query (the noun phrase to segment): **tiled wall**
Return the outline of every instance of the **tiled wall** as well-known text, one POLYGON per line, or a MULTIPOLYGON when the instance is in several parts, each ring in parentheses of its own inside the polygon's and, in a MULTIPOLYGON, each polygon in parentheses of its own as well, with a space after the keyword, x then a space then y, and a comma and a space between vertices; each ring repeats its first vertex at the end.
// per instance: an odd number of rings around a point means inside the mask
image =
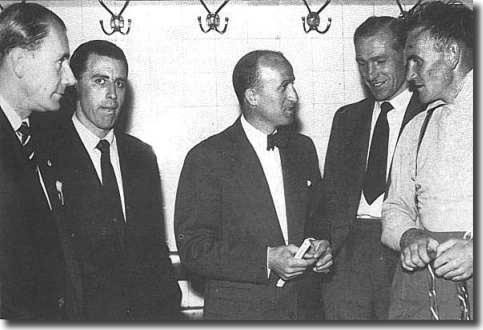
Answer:
MULTIPOLYGON (((172 251, 176 250, 172 225, 177 182, 185 155, 196 143, 230 125, 238 115, 237 101, 231 83, 231 74, 236 61, 248 51, 262 48, 282 51, 293 65, 301 104, 299 117, 302 124, 302 132, 312 137, 316 145, 322 170, 333 114, 341 105, 361 100, 363 93, 355 61, 352 39, 355 28, 370 15, 399 15, 399 10, 394 0, 334 0, 322 13, 322 26, 330 16, 333 24, 326 34, 303 32, 301 17, 308 13, 302 1, 249 1, 233 0, 220 12, 223 23, 225 15, 230 18, 227 32, 223 35, 213 32, 205 34, 200 31, 197 20, 200 15, 204 18, 206 13, 199 1, 131 1, 123 16, 132 20, 131 32, 126 37, 117 33, 110 36, 105 36, 98 25, 101 18, 108 27, 110 15, 99 5, 97 0, 53 0, 40 2, 59 14, 66 22, 72 52, 80 43, 90 39, 106 39, 116 43, 125 50, 130 66, 129 76, 132 88, 132 114, 128 132, 152 145, 157 155, 161 174, 164 196, 164 206, 169 246, 172 251)), ((186 290, 184 283, 184 305, 196 305, 200 301, 186 290)), ((107 1, 114 13, 119 13, 124 1, 107 1)), ((325 1, 308 1, 315 12, 325 1)), ((206 0, 207 5, 214 10, 222 1, 206 0)), ((409 8, 414 0, 401 0, 409 8)))

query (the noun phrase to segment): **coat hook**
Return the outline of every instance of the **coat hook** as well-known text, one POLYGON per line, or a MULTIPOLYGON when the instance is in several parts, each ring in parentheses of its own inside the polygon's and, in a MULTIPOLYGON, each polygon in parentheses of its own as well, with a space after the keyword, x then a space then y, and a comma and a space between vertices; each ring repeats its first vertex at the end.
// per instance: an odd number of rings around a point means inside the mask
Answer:
POLYGON ((201 20, 201 16, 198 16, 198 20, 200 28, 202 32, 206 33, 212 30, 214 30, 221 34, 225 33, 226 32, 229 19, 228 17, 225 17, 225 25, 223 29, 224 30, 219 30, 220 22, 220 20, 219 13, 224 6, 229 2, 229 0, 225 0, 219 8, 213 13, 210 11, 203 0, 199 0, 208 13, 206 17, 206 23, 209 27, 207 29, 203 28, 201 20))
POLYGON ((413 13, 421 3, 422 1, 423 0, 418 0, 418 1, 409 11, 405 11, 402 5, 401 4, 400 0, 396 0, 396 2, 400 10, 400 13, 399 18, 403 20, 405 19, 413 13))
POLYGON ((118 15, 116 15, 106 6, 102 0, 98 0, 101 5, 109 12, 111 16, 110 23, 111 28, 111 32, 107 32, 104 27, 103 23, 103 19, 99 21, 102 29, 105 34, 107 35, 111 35, 116 32, 118 32, 124 35, 128 34, 130 30, 131 24, 131 19, 128 19, 128 24, 126 32, 121 30, 124 28, 124 19, 122 16, 123 13, 130 1, 130 0, 125 1, 123 8, 121 10, 118 15))
POLYGON ((307 33, 311 31, 312 30, 314 30, 319 33, 322 34, 326 33, 329 29, 330 28, 332 19, 329 16, 328 21, 328 22, 324 30, 319 30, 320 20, 320 14, 327 6, 330 2, 332 0, 327 0, 323 6, 316 12, 311 11, 310 7, 309 6, 306 1, 307 0, 303 0, 305 5, 306 6, 309 13, 306 17, 302 17, 303 27, 305 32, 307 33), (307 22, 308 27, 307 29, 306 23, 307 22))

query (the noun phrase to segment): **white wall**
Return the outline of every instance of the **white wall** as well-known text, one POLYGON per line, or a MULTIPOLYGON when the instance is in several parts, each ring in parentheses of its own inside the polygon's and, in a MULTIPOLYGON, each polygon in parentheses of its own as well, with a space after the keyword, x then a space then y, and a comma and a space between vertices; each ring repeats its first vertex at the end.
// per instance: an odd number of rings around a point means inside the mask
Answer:
MULTIPOLYGON (((123 16, 133 20, 131 31, 126 37, 118 33, 106 37, 99 27, 99 18, 108 26, 110 16, 95 0, 41 1, 66 21, 72 52, 79 44, 90 39, 106 39, 114 42, 126 51, 130 67, 129 77, 134 93, 132 119, 128 132, 152 145, 158 157, 165 201, 164 209, 169 246, 172 251, 176 250, 172 223, 177 182, 184 158, 188 150, 203 139, 223 129, 232 123, 238 115, 237 101, 231 83, 231 74, 236 61, 248 51, 256 49, 272 49, 282 51, 293 65, 301 104, 299 117, 303 127, 302 132, 310 136, 316 144, 322 171, 333 114, 342 105, 360 100, 363 94, 355 61, 352 39, 355 28, 370 15, 399 15, 399 10, 394 0, 334 0, 322 13, 322 25, 329 15, 332 19, 332 26, 326 34, 304 33, 301 18, 307 14, 303 1, 249 1, 233 0, 220 12, 223 23, 225 15, 230 18, 228 29, 224 36, 212 31, 206 35, 200 31, 196 16, 206 17, 206 13, 199 1, 131 1, 123 16)), ((115 13, 119 13, 124 1, 105 1, 115 13)), ((214 10, 222 1, 206 0, 208 6, 214 10)), ((315 11, 326 1, 308 1, 315 11)), ((184 298, 184 304, 192 304, 196 300, 187 294, 184 298)), ((414 0, 402 0, 406 4, 415 4, 414 0)), ((10 2, 2 1, 3 6, 10 2)))

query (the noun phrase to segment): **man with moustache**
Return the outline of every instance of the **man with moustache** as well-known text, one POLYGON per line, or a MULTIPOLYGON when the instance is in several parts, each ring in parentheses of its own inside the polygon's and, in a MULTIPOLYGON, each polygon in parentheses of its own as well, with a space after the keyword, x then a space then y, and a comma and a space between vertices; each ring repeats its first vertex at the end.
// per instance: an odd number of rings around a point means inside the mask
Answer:
POLYGON ((312 186, 321 180, 315 148, 310 138, 286 129, 295 119, 298 96, 294 86, 295 79, 292 67, 282 53, 266 50, 257 50, 247 54, 238 61, 233 73, 233 85, 243 113, 230 128, 201 142, 188 153, 181 174, 176 198, 175 217, 175 234, 182 264, 190 271, 206 279, 204 293, 204 318, 211 320, 301 320, 315 317, 312 313, 320 309, 318 305, 316 283, 311 280, 316 272, 325 271, 332 263, 328 241, 315 236, 311 249, 302 260, 293 257, 305 237, 306 219, 312 186), (286 280, 283 286, 277 285, 280 279, 286 280))
POLYGON ((403 25, 395 18, 383 16, 369 18, 356 29, 354 36, 356 59, 361 77, 370 93, 369 97, 359 102, 342 107, 335 114, 328 146, 324 171, 323 194, 317 215, 321 224, 329 223, 331 244, 334 252, 334 268, 323 280, 324 314, 328 320, 378 320, 387 318, 391 281, 397 258, 395 253, 381 244, 381 210, 386 188, 386 183, 391 167, 392 155, 400 133, 408 121, 423 109, 415 96, 408 90, 405 78, 405 61, 403 51, 406 36, 403 25))
POLYGON ((424 4, 407 19, 408 33, 405 50, 408 64, 407 78, 417 91, 422 102, 429 103, 427 110, 414 118, 405 128, 395 153, 391 184, 388 195, 383 207, 383 228, 382 241, 396 251, 400 251, 402 265, 395 273, 389 318, 394 319, 468 320, 473 318, 473 123, 473 66, 474 20, 472 10, 461 4, 437 1, 424 4))
POLYGON ((42 139, 43 134, 33 113, 57 111, 60 107, 59 102, 66 87, 75 83, 69 64, 69 49, 64 22, 54 13, 41 5, 33 3, 18 3, 6 7, 0 14, 0 202, 0 317, 10 320, 61 320, 64 301, 64 265, 56 215, 59 205, 55 189, 56 175, 51 156, 42 139))
POLYGON ((71 294, 66 302, 70 312, 68 320, 109 321, 136 320, 170 320, 179 318, 180 293, 163 235, 164 228, 160 179, 156 157, 150 146, 131 136, 113 130, 125 100, 128 78, 128 62, 122 50, 110 41, 94 40, 80 45, 71 56, 71 68, 77 80, 76 90, 77 100, 75 112, 60 128, 61 142, 55 148, 62 186, 62 198, 65 205, 65 233, 69 240, 70 256, 68 267, 70 275, 69 287, 71 294))

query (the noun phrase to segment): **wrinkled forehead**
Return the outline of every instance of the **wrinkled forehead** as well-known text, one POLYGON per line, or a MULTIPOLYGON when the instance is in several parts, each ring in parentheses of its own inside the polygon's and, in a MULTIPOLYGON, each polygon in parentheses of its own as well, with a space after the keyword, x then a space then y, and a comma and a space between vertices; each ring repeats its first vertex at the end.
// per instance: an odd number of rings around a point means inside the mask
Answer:
POLYGON ((86 62, 85 71, 81 74, 83 75, 87 73, 92 74, 101 74, 108 75, 113 78, 118 78, 127 79, 127 69, 125 63, 121 60, 113 57, 102 55, 95 53, 91 53, 88 57, 86 62))

